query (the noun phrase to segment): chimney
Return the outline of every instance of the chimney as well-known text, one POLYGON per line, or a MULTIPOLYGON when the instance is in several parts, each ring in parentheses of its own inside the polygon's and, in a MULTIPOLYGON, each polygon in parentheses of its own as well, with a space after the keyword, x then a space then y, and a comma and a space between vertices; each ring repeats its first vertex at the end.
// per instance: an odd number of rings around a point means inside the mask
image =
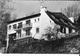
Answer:
POLYGON ((40 12, 44 12, 47 11, 47 7, 41 6, 40 8, 40 12))

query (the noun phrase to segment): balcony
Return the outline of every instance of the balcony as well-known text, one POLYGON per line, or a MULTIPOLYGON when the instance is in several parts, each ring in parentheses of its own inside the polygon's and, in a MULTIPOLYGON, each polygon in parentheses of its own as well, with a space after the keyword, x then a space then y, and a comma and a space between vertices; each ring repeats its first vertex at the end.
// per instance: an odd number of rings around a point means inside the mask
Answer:
POLYGON ((32 37, 32 34, 28 35, 24 34, 21 34, 21 37, 17 36, 16 39, 13 40, 18 40, 30 37, 32 37))
POLYGON ((32 28, 32 24, 24 24, 23 26, 23 30, 30 30, 32 28))
POLYGON ((28 27, 32 27, 32 26, 31 22, 30 24, 23 24, 23 28, 28 27))
POLYGON ((12 29, 16 31, 20 29, 21 29, 25 30, 30 29, 32 28, 32 24, 23 24, 22 27, 18 28, 18 26, 16 29, 12 29))
POLYGON ((27 37, 31 37, 33 35, 31 34, 29 35, 23 34, 20 36, 24 38, 27 37))

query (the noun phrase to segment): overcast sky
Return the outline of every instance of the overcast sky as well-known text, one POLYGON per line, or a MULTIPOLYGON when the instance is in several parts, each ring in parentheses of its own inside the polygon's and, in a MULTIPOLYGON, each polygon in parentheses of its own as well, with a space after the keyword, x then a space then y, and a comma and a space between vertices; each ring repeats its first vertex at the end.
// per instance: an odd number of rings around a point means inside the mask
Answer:
MULTIPOLYGON (((40 9, 41 3, 40 1, 33 1, 19 0, 15 0, 11 3, 12 5, 15 9, 13 13, 17 15, 17 18, 19 18, 30 15, 35 13, 39 13, 40 9)), ((46 1, 42 4, 46 7, 47 7, 47 10, 54 12, 60 12, 61 10, 62 9, 67 8, 65 7, 70 6, 75 3, 80 2, 78 1, 46 1)))

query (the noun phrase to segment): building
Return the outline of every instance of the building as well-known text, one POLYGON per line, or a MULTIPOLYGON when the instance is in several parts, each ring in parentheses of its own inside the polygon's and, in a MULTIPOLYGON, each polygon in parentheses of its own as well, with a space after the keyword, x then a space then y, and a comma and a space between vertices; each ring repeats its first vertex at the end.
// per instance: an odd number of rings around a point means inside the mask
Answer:
POLYGON ((8 22, 7 29, 7 40, 11 38, 15 39, 13 40, 21 39, 27 37, 25 38, 30 37, 32 37, 36 39, 43 39, 42 35, 45 34, 46 31, 44 30, 48 27, 52 27, 53 28, 57 25, 61 26, 60 27, 60 32, 64 33, 68 33, 66 29, 66 27, 69 28, 76 29, 75 24, 64 15, 63 13, 59 12, 51 12, 47 10, 47 8, 41 6, 40 13, 39 13, 25 17, 18 19, 8 22))
POLYGON ((56 26, 57 25, 58 25, 58 29, 59 27, 61 33, 69 34, 67 33, 69 33, 68 30, 70 28, 74 30, 76 30, 77 29, 74 23, 75 22, 73 22, 64 15, 63 13, 59 12, 51 12, 46 9, 48 8, 46 8, 42 6, 41 5, 40 12, 41 13, 39 13, 25 17, 21 18, 8 22, 7 29, 7 49, 8 47, 10 38, 11 39, 17 40, 20 39, 27 38, 31 37, 37 39, 47 39, 45 37, 47 36, 43 37, 41 36, 46 33, 46 30, 45 29, 49 27, 53 28, 53 30, 56 26))

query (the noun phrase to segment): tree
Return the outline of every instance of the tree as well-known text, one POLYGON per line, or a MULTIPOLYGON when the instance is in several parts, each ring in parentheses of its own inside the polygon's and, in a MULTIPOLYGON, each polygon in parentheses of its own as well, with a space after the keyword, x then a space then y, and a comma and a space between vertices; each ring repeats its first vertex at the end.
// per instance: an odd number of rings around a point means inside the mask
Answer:
MULTIPOLYGON (((74 22, 77 27, 77 21, 80 13, 80 9, 79 6, 80 2, 78 2, 74 4, 70 6, 69 6, 61 11, 69 18, 72 17, 74 18, 74 22)), ((71 33, 72 32, 72 28, 69 28, 69 32, 71 33)))
POLYGON ((45 29, 45 34, 42 35, 44 36, 48 36, 46 38, 49 40, 53 40, 57 38, 58 36, 57 35, 60 29, 60 26, 59 25, 55 25, 55 27, 54 28, 50 27, 50 26, 45 29))
MULTIPOLYGON (((1 43, 4 43, 7 36, 7 22, 10 20, 11 16, 10 18, 11 14, 10 10, 12 10, 7 6, 9 5, 7 5, 9 1, 7 0, 0 0, 0 39, 1 43)), ((0 43, 0 45, 1 45, 1 44, 0 43)))
POLYGON ((70 17, 74 17, 75 21, 78 19, 78 15, 80 14, 79 3, 76 3, 71 6, 69 6, 61 11, 69 18, 70 17))

